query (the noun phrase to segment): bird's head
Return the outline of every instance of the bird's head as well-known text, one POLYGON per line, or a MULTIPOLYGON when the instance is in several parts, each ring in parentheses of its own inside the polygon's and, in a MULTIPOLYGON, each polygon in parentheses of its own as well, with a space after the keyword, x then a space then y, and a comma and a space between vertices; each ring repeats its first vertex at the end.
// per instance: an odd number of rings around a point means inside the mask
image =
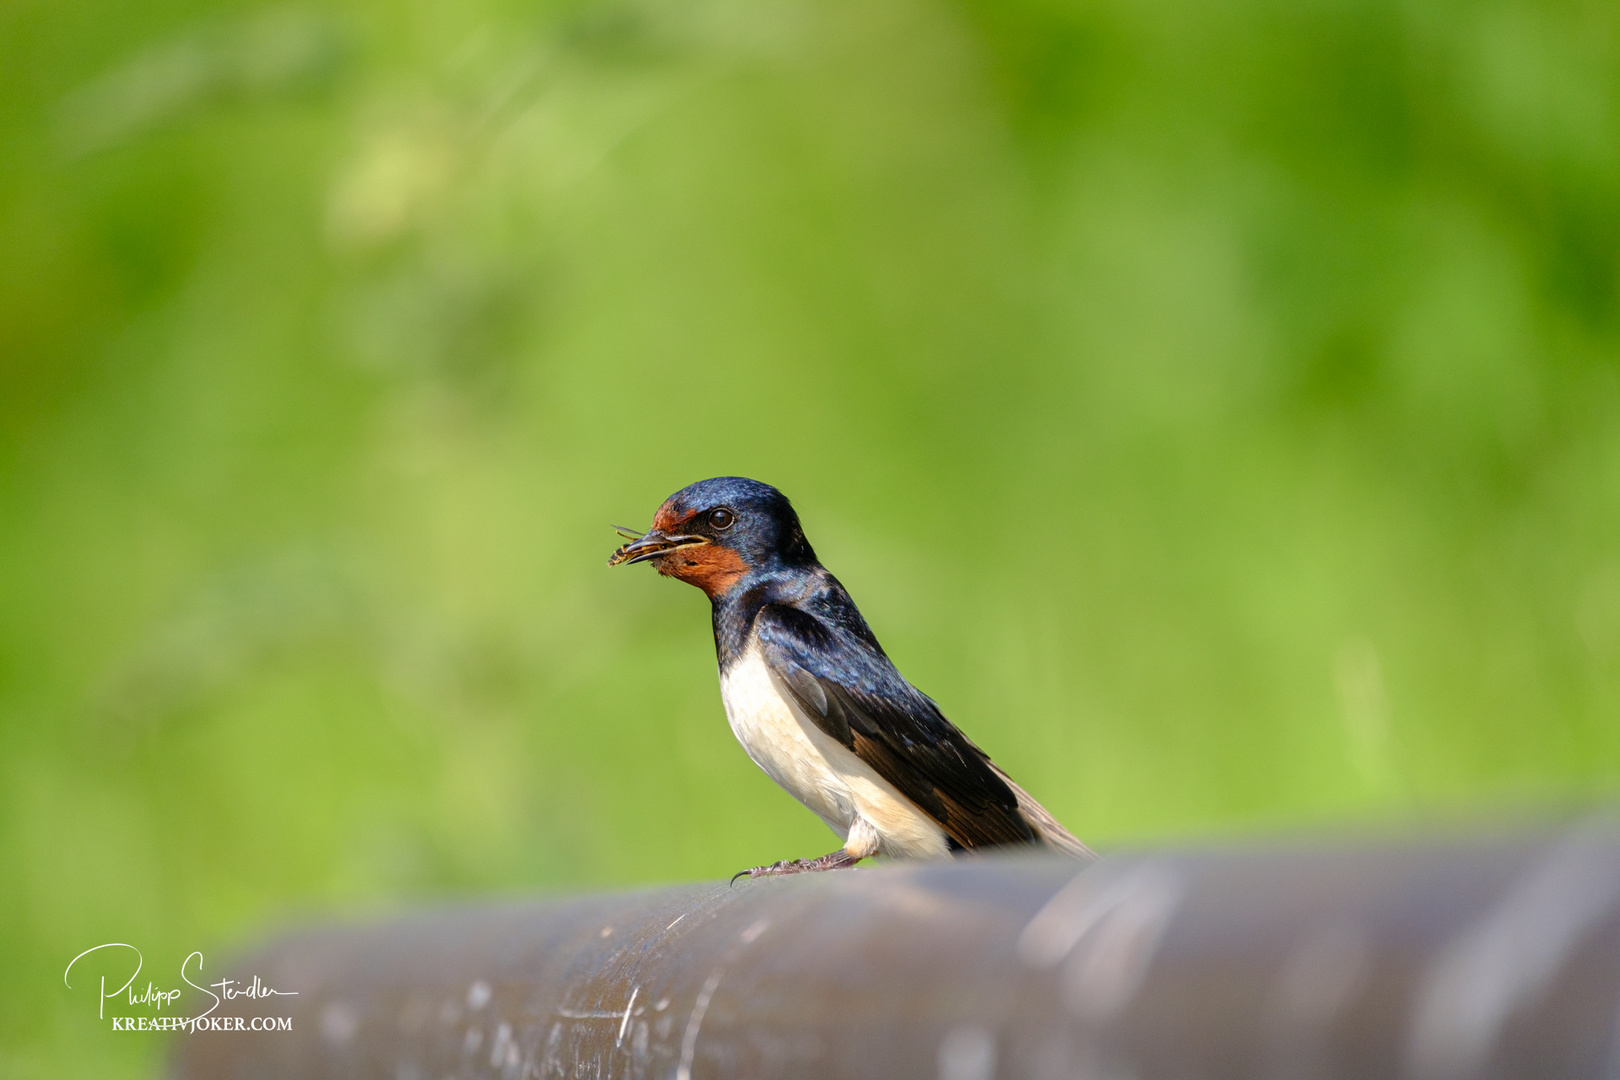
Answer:
POLYGON ((751 571, 814 565, 815 558, 788 498, 771 486, 742 477, 720 477, 694 483, 670 496, 656 512, 651 529, 612 553, 609 566, 652 561, 660 573, 699 587, 713 599, 722 596, 751 571))

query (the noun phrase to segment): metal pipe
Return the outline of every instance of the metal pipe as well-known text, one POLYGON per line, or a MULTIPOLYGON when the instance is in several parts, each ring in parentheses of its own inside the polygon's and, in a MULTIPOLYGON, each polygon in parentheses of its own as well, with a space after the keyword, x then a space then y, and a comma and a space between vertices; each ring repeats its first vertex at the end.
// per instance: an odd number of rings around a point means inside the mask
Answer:
POLYGON ((172 1068, 178 1078, 675 1078, 872 1077, 1307 1080, 1311 1078, 1620 1078, 1620 826, 1607 818, 1514 835, 1112 856, 1088 867, 1048 856, 1007 856, 443 911, 380 924, 316 929, 282 938, 235 966, 236 978, 298 993, 296 997, 237 998, 216 1015, 291 1017, 291 1031, 200 1031, 180 1039, 172 1068))

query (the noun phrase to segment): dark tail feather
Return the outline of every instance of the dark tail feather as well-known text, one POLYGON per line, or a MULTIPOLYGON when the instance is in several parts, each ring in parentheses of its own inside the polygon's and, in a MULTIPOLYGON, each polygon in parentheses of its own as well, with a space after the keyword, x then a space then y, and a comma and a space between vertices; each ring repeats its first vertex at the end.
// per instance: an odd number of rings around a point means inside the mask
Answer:
POLYGON ((993 762, 990 766, 1015 794, 1020 812, 1039 835, 1046 846, 1067 856, 1088 861, 1098 859, 1097 854, 1071 833, 1048 812, 1044 807, 1012 780, 993 762))

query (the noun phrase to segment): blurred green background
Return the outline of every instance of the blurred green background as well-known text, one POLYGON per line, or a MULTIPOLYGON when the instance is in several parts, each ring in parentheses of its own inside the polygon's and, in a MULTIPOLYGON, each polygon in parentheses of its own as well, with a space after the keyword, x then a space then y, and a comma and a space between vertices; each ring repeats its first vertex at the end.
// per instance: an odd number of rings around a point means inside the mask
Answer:
POLYGON ((903 671, 1081 836, 1106 846, 1613 797, 1620 781, 1620 9, 1606 0, 652 0, 344 2, 305 8, 181 0, 9 0, 0 24, 0 1074, 23 1077, 148 1075, 164 1050, 158 1036, 113 1035, 59 979, 69 957, 104 940, 138 942, 161 984, 190 949, 217 950, 286 920, 498 893, 702 878, 831 847, 829 833, 748 763, 723 721, 704 597, 643 568, 608 571, 612 522, 641 526, 670 491, 710 474, 744 473, 782 486, 903 671))

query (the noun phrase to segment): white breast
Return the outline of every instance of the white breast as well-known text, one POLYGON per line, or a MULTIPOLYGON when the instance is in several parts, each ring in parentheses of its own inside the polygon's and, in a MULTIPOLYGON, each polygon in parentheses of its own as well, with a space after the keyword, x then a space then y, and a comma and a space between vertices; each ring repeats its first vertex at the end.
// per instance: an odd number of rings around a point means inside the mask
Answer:
POLYGON ((753 646, 721 675, 721 691, 731 728, 753 761, 777 783, 825 821, 846 843, 846 849, 863 857, 874 853, 903 858, 939 857, 949 853, 944 832, 936 822, 907 799, 851 751, 821 730, 801 709, 753 646))

